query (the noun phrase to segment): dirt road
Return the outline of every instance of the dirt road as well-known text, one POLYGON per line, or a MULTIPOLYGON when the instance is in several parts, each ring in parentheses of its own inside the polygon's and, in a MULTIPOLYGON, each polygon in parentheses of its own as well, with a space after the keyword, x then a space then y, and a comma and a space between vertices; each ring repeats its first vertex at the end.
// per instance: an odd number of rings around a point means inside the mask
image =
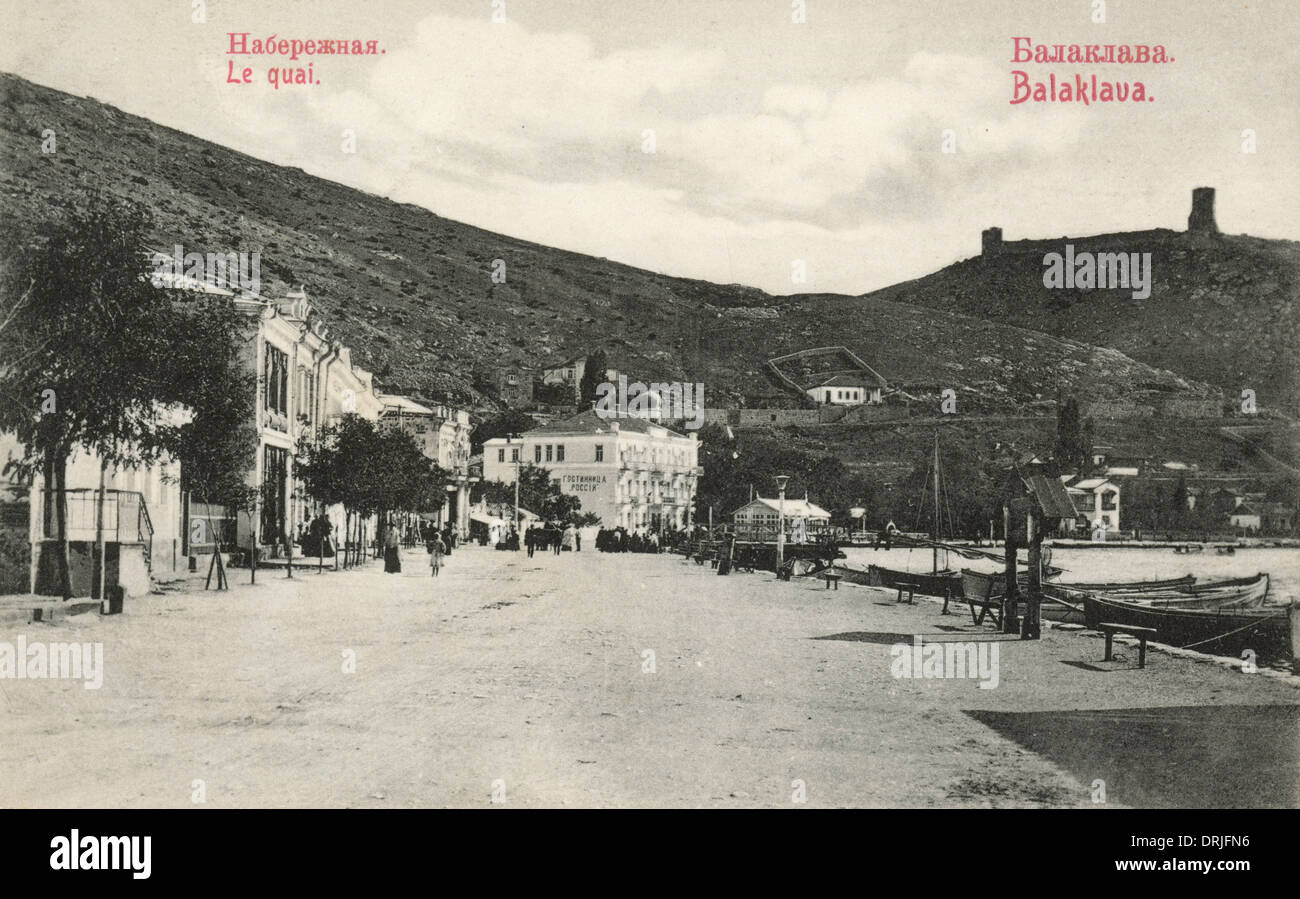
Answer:
POLYGON ((677 557, 586 553, 525 557, 468 546, 453 553, 438 580, 430 578, 422 550, 406 553, 402 575, 384 575, 381 564, 347 573, 261 572, 254 587, 237 571, 231 593, 177 593, 130 600, 124 616, 59 615, 51 625, 0 619, 0 640, 103 642, 104 684, 94 691, 73 680, 0 679, 0 805, 213 807, 638 806, 704 807, 1094 805, 1088 772, 1070 773, 973 719, 965 710, 1040 710, 1240 702, 1295 704, 1298 691, 1285 683, 1157 654, 1145 670, 1084 671, 1061 660, 1101 660, 1100 641, 1053 631, 1038 643, 1001 643, 998 687, 981 690, 978 679, 896 679, 891 646, 919 633, 973 634, 968 616, 940 617, 934 604, 894 605, 892 593, 850 586, 828 592, 820 582, 781 583, 766 575, 721 576, 677 557))

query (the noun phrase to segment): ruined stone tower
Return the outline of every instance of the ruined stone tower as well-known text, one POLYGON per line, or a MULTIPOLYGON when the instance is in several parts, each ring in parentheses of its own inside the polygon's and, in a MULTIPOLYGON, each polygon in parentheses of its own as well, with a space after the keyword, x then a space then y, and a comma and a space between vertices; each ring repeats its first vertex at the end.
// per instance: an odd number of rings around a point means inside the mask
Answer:
POLYGON ((1214 215, 1214 205, 1215 189, 1210 187, 1198 187, 1193 189, 1193 203, 1191 212, 1188 219, 1188 233, 1219 234, 1214 215))
POLYGON ((1003 240, 1001 227, 991 227, 983 230, 982 235, 982 256, 993 256, 1001 253, 1003 240))

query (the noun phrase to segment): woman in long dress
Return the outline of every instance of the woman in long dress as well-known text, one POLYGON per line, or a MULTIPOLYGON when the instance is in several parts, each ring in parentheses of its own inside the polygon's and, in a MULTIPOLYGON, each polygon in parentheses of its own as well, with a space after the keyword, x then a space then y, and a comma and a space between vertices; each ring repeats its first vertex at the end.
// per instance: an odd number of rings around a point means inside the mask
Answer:
POLYGON ((390 523, 386 529, 384 539, 385 547, 384 556, 386 573, 400 573, 401 569, 400 554, 400 539, 397 527, 390 523))

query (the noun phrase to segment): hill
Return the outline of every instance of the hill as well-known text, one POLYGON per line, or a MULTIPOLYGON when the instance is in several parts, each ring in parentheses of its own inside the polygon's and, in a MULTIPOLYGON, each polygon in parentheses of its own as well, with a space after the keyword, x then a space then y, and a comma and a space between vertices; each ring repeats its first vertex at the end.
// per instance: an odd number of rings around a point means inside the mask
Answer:
MULTIPOLYGON (((79 98, 8 75, 0 75, 0 211, 20 223, 37 223, 55 207, 76 201, 77 188, 93 186, 135 198, 150 208, 157 222, 156 249, 208 252, 260 251, 264 295, 274 296, 300 284, 332 329, 386 388, 463 403, 481 412, 500 407, 497 375, 502 368, 529 368, 602 347, 612 365, 639 377, 705 381, 710 407, 739 403, 763 383, 766 358, 815 345, 843 344, 895 383, 934 393, 950 387, 962 397, 962 409, 1011 410, 1070 391, 1095 399, 1213 394, 1209 386, 1075 339, 991 321, 954 270, 938 273, 932 289, 915 282, 862 298, 819 295, 775 297, 753 288, 677 278, 495 234, 304 173, 253 158, 126 113, 93 99, 79 98), (40 135, 48 127, 59 136, 56 154, 39 153, 40 135), (493 261, 506 262, 506 283, 492 283, 493 261), (939 282, 955 292, 949 309, 940 302, 939 282)), ((1000 273, 993 262, 975 261, 969 277, 1018 284, 1019 267, 1000 273)), ((1044 316, 1043 330, 1066 331, 1044 316)))
POLYGON ((866 294, 863 300, 887 300, 971 315, 1118 350, 1133 359, 1222 387, 1234 397, 1247 387, 1256 391, 1260 401, 1294 410, 1300 401, 1300 326, 1296 302, 1300 297, 1300 242, 1220 234, 1212 227, 1213 205, 1199 213, 1208 216, 1203 228, 1182 232, 1160 230, 1007 242, 986 232, 986 252, 924 277, 866 294), (1045 253, 1063 253, 1068 242, 1078 252, 1151 253, 1151 296, 1135 300, 1130 289, 1050 289, 1044 286, 1045 253))

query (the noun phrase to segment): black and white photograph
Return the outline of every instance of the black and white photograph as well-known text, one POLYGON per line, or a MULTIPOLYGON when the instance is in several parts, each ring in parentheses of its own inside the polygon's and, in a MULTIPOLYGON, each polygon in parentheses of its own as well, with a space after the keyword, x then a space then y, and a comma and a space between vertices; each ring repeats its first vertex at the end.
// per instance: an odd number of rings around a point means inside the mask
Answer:
MULTIPOLYGON (((366 809, 935 810, 938 830, 960 809, 973 860, 1010 810, 1117 810, 1104 827, 1123 830, 1126 811, 1300 808, 1300 168, 1300 3, 1157 0, 129 0, 0 0, 0 809, 52 811, 366 809)), ((1132 827, 1098 865, 1212 873, 1250 869, 1250 832, 1234 825, 1190 836, 1132 827)), ((68 815, 46 850, 52 872, 111 868, 149 879, 149 841, 84 830, 68 815)))

